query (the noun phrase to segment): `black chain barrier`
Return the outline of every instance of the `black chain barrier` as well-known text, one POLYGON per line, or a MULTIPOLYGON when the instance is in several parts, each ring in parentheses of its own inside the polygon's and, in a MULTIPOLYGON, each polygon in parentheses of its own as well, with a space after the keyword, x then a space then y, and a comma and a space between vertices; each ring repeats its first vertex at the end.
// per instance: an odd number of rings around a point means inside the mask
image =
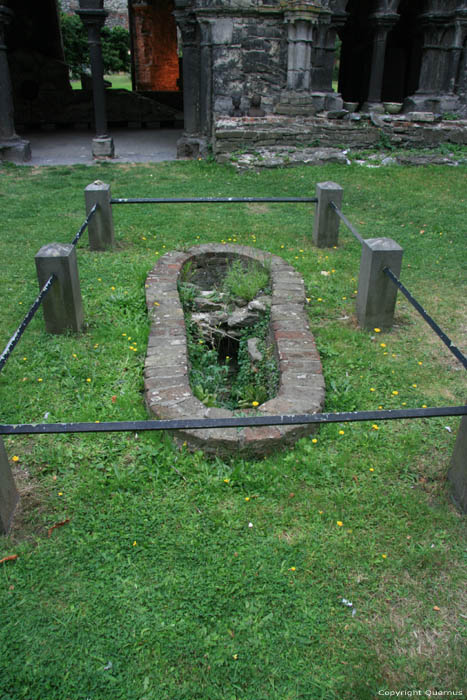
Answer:
POLYGON ((56 279, 55 275, 51 275, 42 288, 38 296, 27 313, 20 325, 8 342, 0 357, 0 371, 2 371, 3 367, 31 321, 45 297, 50 290, 53 284, 56 279))
POLYGON ((77 233, 73 239, 70 245, 76 246, 82 235, 86 229, 92 217, 95 213, 97 209, 97 204, 94 204, 90 210, 88 215, 77 233))
POLYGON ((0 435, 75 433, 119 432, 134 432, 162 430, 196 429, 213 428, 229 428, 282 425, 315 424, 426 418, 467 415, 467 406, 450 406, 429 408, 329 413, 239 417, 210 419, 208 418, 198 419, 153 420, 106 422, 48 423, 26 424, 0 424, 0 435))
POLYGON ((139 204, 144 203, 159 204, 194 203, 261 203, 318 203, 317 197, 311 198, 285 197, 280 198, 252 197, 237 198, 235 197, 222 197, 218 198, 209 197, 205 198, 114 198, 110 200, 110 204, 139 204))
MULTIPOLYGON (((0 373, 20 339, 52 286, 56 278, 55 275, 51 275, 41 289, 38 296, 28 311, 20 325, 11 337, 0 356, 0 373)), ((76 246, 82 235, 86 229, 92 217, 95 213, 97 209, 97 204, 94 204, 85 220, 77 233, 72 240, 71 245, 76 246)))
POLYGON ((363 243, 363 239, 364 240, 355 227, 351 223, 348 219, 342 212, 332 200, 329 204, 343 222, 354 236, 359 242, 359 243, 363 243))
POLYGON ((465 369, 467 369, 467 359, 464 355, 438 325, 434 320, 412 295, 409 291, 397 277, 389 267, 385 267, 383 271, 396 285, 408 300, 420 314, 432 329, 440 338, 457 359, 461 362, 465 369))

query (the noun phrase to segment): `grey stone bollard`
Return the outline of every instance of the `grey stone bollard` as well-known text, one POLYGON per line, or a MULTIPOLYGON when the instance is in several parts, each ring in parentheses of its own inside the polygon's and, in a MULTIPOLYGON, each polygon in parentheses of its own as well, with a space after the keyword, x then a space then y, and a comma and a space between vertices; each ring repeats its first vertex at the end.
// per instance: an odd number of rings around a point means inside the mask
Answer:
POLYGON ((44 285, 49 277, 54 274, 57 278, 43 301, 43 310, 47 333, 60 334, 70 330, 77 332, 81 330, 83 323, 83 307, 78 272, 76 250, 72 244, 52 243, 43 246, 35 256, 37 274, 40 288, 44 285))
POLYGON ((313 243, 318 247, 331 247, 337 245, 338 241, 338 234, 340 219, 330 205, 331 200, 341 209, 343 193, 343 188, 334 182, 323 182, 316 185, 316 195, 318 199, 316 206, 313 233, 313 243))
POLYGON ((358 291, 356 303, 357 316, 360 327, 370 329, 377 327, 384 330, 392 327, 397 293, 397 287, 383 271, 385 267, 391 268, 395 275, 399 277, 402 261, 403 249, 393 240, 389 238, 365 239, 362 244, 358 291))
POLYGON ((449 471, 448 472, 448 478, 451 483, 452 491, 452 498, 457 507, 464 513, 467 513, 467 415, 464 415, 461 420, 449 471))
POLYGON ((86 213, 88 214, 93 206, 97 203, 97 208, 88 225, 89 242, 91 250, 101 251, 114 248, 115 244, 113 220, 111 201, 111 191, 109 185, 98 180, 88 185, 85 189, 85 195, 86 213))
POLYGON ((2 438, 0 436, 0 534, 7 534, 10 528, 16 506, 19 500, 19 495, 14 480, 2 438))

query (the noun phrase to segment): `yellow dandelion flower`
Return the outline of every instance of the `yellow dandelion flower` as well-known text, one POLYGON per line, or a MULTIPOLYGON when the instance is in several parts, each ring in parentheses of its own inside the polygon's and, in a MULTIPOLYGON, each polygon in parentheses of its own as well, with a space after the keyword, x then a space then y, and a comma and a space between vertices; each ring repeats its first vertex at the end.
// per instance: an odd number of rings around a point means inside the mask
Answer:
POLYGON ((296 571, 296 567, 294 566, 293 566, 288 569, 291 571, 296 571))
POLYGON ((312 438, 311 442, 314 444, 316 444, 318 441, 318 439, 316 438, 312 438))
POLYGON ((255 400, 255 401, 252 402, 252 406, 255 407, 259 405, 259 402, 255 400))
POLYGON ((343 526, 343 522, 341 521, 337 521, 336 523, 338 527, 342 527, 343 526))
POLYGON ((380 343, 380 347, 385 348, 386 348, 386 344, 384 343, 380 343))
POLYGON ((38 382, 42 382, 44 380, 42 378, 38 378, 37 380, 38 382))
POLYGON ((370 467, 372 468, 369 468, 370 473, 371 472, 374 472, 374 468, 370 467))
POLYGON ((344 432, 346 431, 342 430, 339 430, 339 435, 344 435, 344 432))
POLYGON ((228 484, 230 481, 230 479, 226 478, 222 481, 224 481, 224 483, 228 484))
POLYGON ((394 390, 393 392, 392 390, 392 395, 396 396, 400 393, 396 390, 394 390))
POLYGON ((380 328, 374 328, 374 332, 378 333, 382 331, 381 330, 380 328))
POLYGON ((133 547, 137 545, 137 543, 135 540, 132 545, 133 547))
POLYGON ((17 462, 19 461, 19 457, 16 455, 15 454, 12 458, 12 461, 17 462))
POLYGON ((371 387, 370 390, 370 392, 375 392, 376 391, 375 388, 371 387))
POLYGON ((387 558, 387 554, 382 554, 382 558, 385 559, 387 558))
POLYGON ((88 377, 86 380, 86 382, 90 383, 91 382, 91 378, 88 377))
POLYGON ((412 385, 413 388, 417 388, 417 384, 415 383, 413 384, 412 385))
POLYGON ((245 496, 245 500, 247 503, 250 499, 250 498, 248 495, 246 498, 245 496))
POLYGON ((117 288, 115 286, 111 286, 111 290, 113 291, 117 288))
POLYGON ((375 431, 379 430, 379 426, 376 424, 372 424, 372 429, 377 430, 375 431))

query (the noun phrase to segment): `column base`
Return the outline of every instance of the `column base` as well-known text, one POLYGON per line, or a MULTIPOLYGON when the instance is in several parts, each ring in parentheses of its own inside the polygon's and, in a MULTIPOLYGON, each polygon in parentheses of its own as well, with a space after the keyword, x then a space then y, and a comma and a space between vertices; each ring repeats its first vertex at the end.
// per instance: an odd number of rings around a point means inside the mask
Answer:
POLYGON ((30 142, 19 137, 15 137, 11 139, 0 140, 0 160, 16 163, 23 163, 31 160, 31 151, 30 142))
POLYGON ((114 145, 112 137, 104 136, 106 137, 97 137, 92 140, 92 154, 94 158, 113 158, 115 154, 114 151, 114 145))
POLYGON ((416 94, 405 98, 402 110, 404 112, 432 112, 436 114, 442 114, 446 112, 450 112, 455 113, 460 110, 461 104, 458 95, 422 94, 416 94))
POLYGON ((177 142, 177 159, 193 159, 206 158, 209 152, 208 145, 208 139, 204 136, 199 136, 192 134, 183 134, 181 138, 177 142))
POLYGON ((379 102, 365 102, 361 107, 360 111, 364 113, 368 113, 385 114, 385 109, 383 103, 379 102))

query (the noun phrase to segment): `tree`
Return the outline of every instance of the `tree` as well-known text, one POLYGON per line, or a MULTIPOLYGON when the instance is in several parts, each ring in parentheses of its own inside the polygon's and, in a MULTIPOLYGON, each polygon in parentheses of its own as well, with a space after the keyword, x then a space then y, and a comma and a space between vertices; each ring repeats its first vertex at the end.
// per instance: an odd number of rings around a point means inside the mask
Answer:
MULTIPOLYGON (((86 29, 78 16, 61 13, 61 27, 65 58, 72 78, 77 79, 90 69, 90 61, 86 29)), ((104 73, 125 72, 130 70, 129 39, 129 31, 119 26, 113 28, 103 27, 101 32, 102 50, 104 69, 104 73)))

